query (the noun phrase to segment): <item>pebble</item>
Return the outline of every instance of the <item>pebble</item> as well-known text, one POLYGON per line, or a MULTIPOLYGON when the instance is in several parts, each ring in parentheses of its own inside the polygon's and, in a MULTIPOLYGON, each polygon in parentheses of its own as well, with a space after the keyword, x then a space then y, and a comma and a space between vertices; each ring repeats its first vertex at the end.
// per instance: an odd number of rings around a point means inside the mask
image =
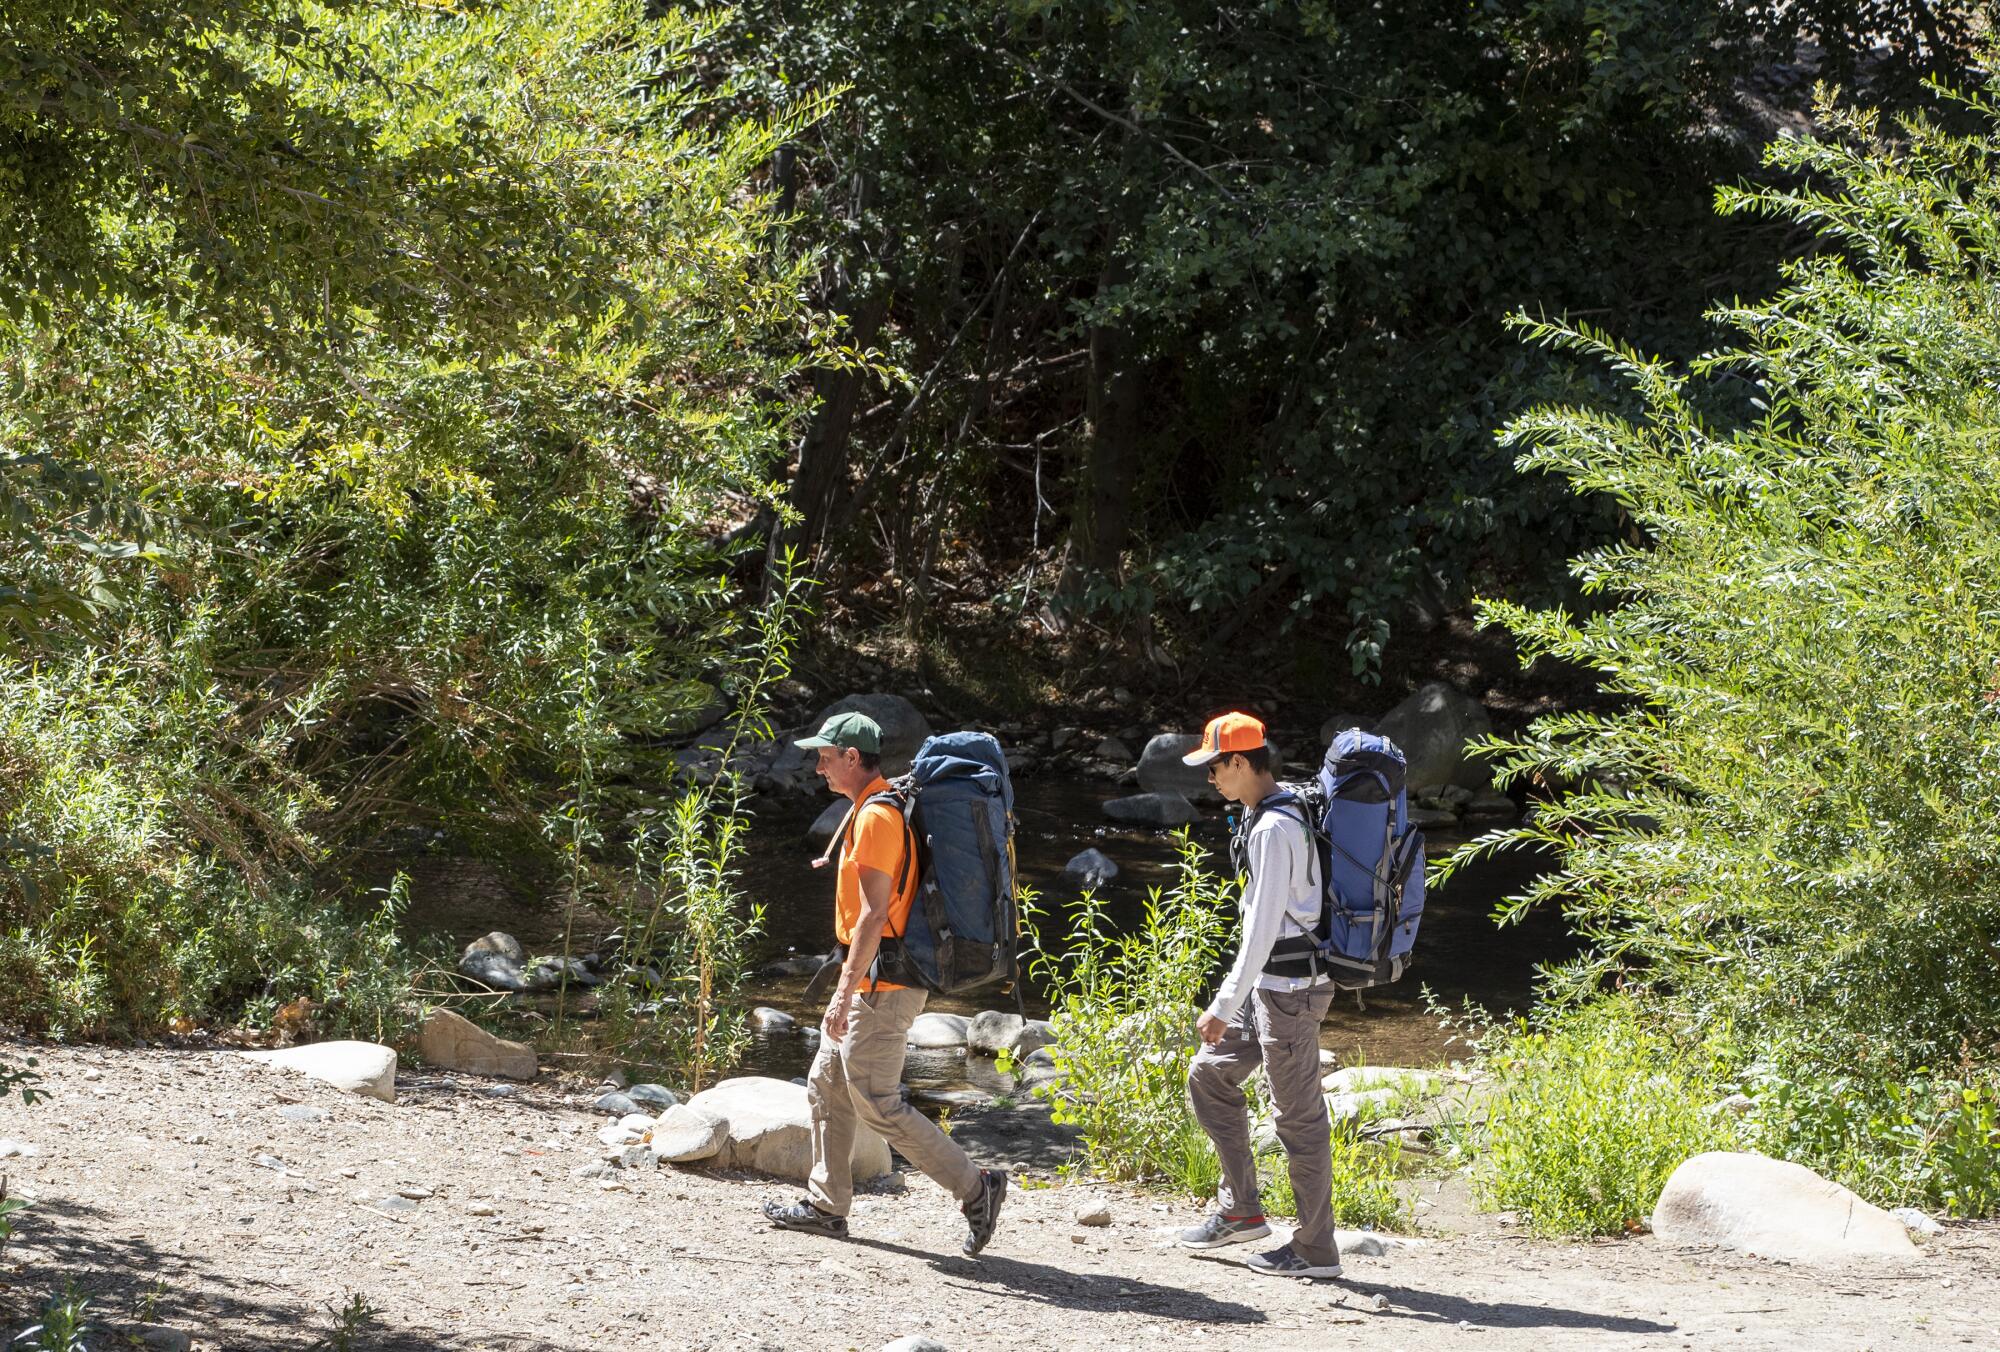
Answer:
POLYGON ((620 1167, 626 1169, 638 1169, 651 1166, 654 1162, 650 1147, 644 1144, 639 1144, 624 1147, 616 1157, 614 1162, 620 1167))
POLYGON ((508 1084, 495 1084, 482 1087, 480 1091, 484 1096, 491 1098, 510 1098, 516 1096, 520 1091, 519 1086, 508 1084))
POLYGON ((11 1139, 0 1139, 0 1159, 17 1158, 33 1158, 40 1155, 40 1148, 33 1144, 11 1139))
POLYGON ((186 1143, 192 1145, 205 1145, 210 1143, 210 1138, 204 1133, 197 1132, 189 1135, 184 1139, 186 1143))
POLYGON ((1112 1214, 1108 1205, 1100 1201, 1080 1204, 1073 1213, 1076 1224, 1086 1227, 1106 1227, 1112 1223, 1112 1214))
POLYGON ((912 1334, 904 1336, 882 1346, 879 1352, 950 1352, 944 1345, 924 1336, 912 1334))
POLYGON ((279 1108, 279 1115, 290 1121, 300 1123, 318 1123, 326 1120, 330 1115, 325 1109, 306 1105, 286 1105, 279 1108))
POLYGON ((475 1217, 492 1217, 498 1214, 497 1208, 493 1203, 485 1201, 475 1201, 468 1204, 466 1209, 468 1215, 475 1217))
POLYGON ((1377 1312, 1387 1311, 1390 1307, 1390 1303, 1386 1295, 1378 1293, 1370 1298, 1370 1307, 1377 1312))
POLYGON ((1943 1227, 1933 1218, 1919 1209, 1910 1207, 1902 1207, 1891 1210, 1890 1215, 1911 1231, 1926 1236, 1934 1236, 1943 1233, 1943 1227))
POLYGON ((433 1190, 419 1185, 408 1185, 397 1189, 397 1195, 408 1200, 419 1201, 429 1199, 434 1195, 433 1190))
POLYGON ((417 1202, 400 1196, 392 1196, 375 1199, 370 1205, 381 1211, 403 1213, 413 1212, 419 1209, 417 1202))
POLYGON ((593 1106, 597 1111, 612 1114, 621 1118, 639 1112, 639 1104, 623 1092, 613 1091, 606 1093, 597 1099, 593 1106))
POLYGON ((350 1179, 358 1177, 359 1169, 354 1167, 344 1167, 338 1171, 342 1177, 350 1179))
POLYGON ((190 1352, 192 1341, 189 1335, 179 1330, 157 1326, 137 1330, 137 1341, 151 1352, 190 1352))
POLYGON ((788 1033, 795 1029, 796 1021, 792 1015, 769 1006, 759 1006, 752 1010, 750 1018, 753 1026, 759 1030, 770 1033, 788 1033))
POLYGON ((633 1086, 626 1091, 626 1096, 639 1105, 662 1110, 675 1106, 681 1101, 672 1091, 652 1082, 633 1086))
POLYGON ((584 1179, 602 1179, 610 1177, 613 1172, 613 1166, 600 1162, 579 1166, 571 1171, 573 1177, 584 1179))
POLYGON ((88 1081, 96 1081, 102 1079, 102 1072, 95 1069, 86 1069, 82 1074, 82 1078, 88 1081))
POLYGON ((286 1167, 282 1161, 276 1157, 266 1153, 261 1153, 254 1156, 251 1162, 254 1166, 276 1171, 284 1172, 286 1167))

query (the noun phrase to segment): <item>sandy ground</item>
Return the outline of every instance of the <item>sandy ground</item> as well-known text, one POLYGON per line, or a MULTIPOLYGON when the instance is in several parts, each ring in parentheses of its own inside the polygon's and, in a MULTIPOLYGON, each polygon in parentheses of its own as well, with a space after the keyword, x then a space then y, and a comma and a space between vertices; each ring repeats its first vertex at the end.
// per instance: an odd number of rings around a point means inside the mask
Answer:
MULTIPOLYGON (((770 1231, 755 1216, 761 1199, 796 1196, 797 1185, 749 1176, 669 1169, 621 1175, 612 1185, 571 1175, 598 1154, 585 1086, 541 1082, 510 1098, 488 1098, 479 1079, 404 1072, 397 1106, 361 1099, 225 1052, 0 1046, 0 1056, 39 1055, 50 1102, 0 1107, 0 1136, 36 1144, 38 1156, 0 1161, 14 1194, 33 1199, 0 1261, 0 1346, 66 1278, 92 1297, 108 1348, 139 1321, 189 1334, 198 1350, 334 1348, 332 1311, 358 1293, 377 1311, 348 1345, 358 1349, 874 1349, 903 1335, 926 1334, 948 1348, 1468 1348, 1475 1349, 2000 1347, 2000 1226, 1954 1226, 1905 1269, 1815 1272, 1723 1254, 1674 1250, 1646 1238, 1570 1246, 1515 1238, 1444 1203, 1427 1211, 1434 1233, 1421 1249, 1349 1259, 1343 1282, 1300 1285, 1168 1248, 1162 1229, 1198 1219, 1197 1208, 1119 1189, 1061 1183, 1041 1169, 1011 1193, 996 1240, 979 1262, 958 1256, 962 1222, 941 1190, 914 1176, 904 1194, 860 1197, 847 1243, 770 1231), (1108 1200, 1113 1224, 1084 1229, 1072 1217, 1081 1200, 1108 1200)), ((1006 1163, 1040 1147, 1010 1140, 987 1124, 966 1136, 1006 1163)))

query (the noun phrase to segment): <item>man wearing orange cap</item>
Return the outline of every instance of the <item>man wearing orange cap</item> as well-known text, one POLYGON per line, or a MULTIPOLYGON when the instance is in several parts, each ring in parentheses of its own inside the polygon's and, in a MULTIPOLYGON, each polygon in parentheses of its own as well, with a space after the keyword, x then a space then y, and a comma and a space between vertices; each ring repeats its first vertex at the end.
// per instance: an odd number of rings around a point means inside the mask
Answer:
POLYGON ((1223 796, 1250 809, 1236 849, 1244 877, 1241 895, 1242 935, 1231 967, 1210 1007, 1197 1018, 1200 1045, 1190 1066, 1188 1093, 1196 1118, 1216 1146, 1222 1173, 1214 1215, 1179 1234, 1184 1247, 1209 1248, 1254 1241, 1270 1235, 1259 1198, 1244 1081, 1261 1063, 1273 1103, 1276 1132, 1286 1154, 1299 1221, 1288 1244, 1250 1258, 1245 1266, 1258 1273, 1311 1279, 1341 1276, 1331 1216, 1330 1122, 1320 1083, 1319 1030, 1335 991, 1313 945, 1322 903, 1323 867, 1307 825, 1304 804, 1278 786, 1263 723, 1248 714, 1231 712, 1211 720, 1186 764, 1207 767, 1211 781, 1223 796))

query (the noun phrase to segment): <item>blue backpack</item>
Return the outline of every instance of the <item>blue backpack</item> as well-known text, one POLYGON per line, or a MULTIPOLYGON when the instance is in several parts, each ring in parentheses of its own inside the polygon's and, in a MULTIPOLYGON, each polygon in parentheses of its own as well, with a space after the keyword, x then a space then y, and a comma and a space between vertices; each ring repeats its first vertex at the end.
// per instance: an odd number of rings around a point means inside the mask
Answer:
POLYGON ((902 813, 908 846, 895 894, 903 892, 912 868, 918 873, 916 893, 901 931, 884 936, 872 977, 952 995, 1015 979, 1019 934, 1015 887, 1013 795, 1005 756, 996 738, 982 732, 956 732, 930 737, 919 749, 910 773, 864 803, 885 802, 902 813))
POLYGON ((1341 989, 1360 989, 1396 982, 1408 966, 1425 905, 1425 845, 1423 833, 1408 826, 1405 756, 1390 740, 1352 727, 1336 735, 1315 783, 1284 786, 1247 815, 1243 837, 1260 813, 1277 809, 1302 821, 1313 838, 1321 877, 1322 909, 1314 934, 1280 938, 1264 971, 1277 975, 1296 976, 1326 971, 1341 989))

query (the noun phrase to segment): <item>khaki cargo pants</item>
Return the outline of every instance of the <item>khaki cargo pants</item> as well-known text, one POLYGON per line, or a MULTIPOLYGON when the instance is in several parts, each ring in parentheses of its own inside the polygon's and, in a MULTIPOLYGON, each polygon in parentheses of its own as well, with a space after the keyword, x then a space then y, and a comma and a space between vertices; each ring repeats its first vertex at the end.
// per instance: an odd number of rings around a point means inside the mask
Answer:
POLYGON ((1262 1215, 1244 1082, 1257 1065, 1263 1065, 1273 1105, 1276 1133, 1286 1154, 1299 1223, 1290 1244, 1296 1254, 1314 1265, 1338 1263, 1331 1213, 1330 1120, 1321 1087, 1318 1033, 1335 994, 1331 984, 1292 992, 1253 989, 1237 1017, 1217 1044, 1199 1047, 1190 1065, 1188 1094, 1195 1116, 1218 1150, 1222 1176, 1217 1195, 1218 1210, 1227 1215, 1262 1215))
POLYGON ((900 1096, 908 1030, 925 1003, 926 991, 907 988, 855 994, 850 1001, 847 1034, 839 1043, 824 1038, 806 1080, 815 1158, 807 1187, 808 1199, 823 1211, 845 1217, 852 1202, 851 1154, 858 1120, 881 1134, 890 1146, 963 1203, 981 1195, 980 1172, 961 1148, 900 1096))

